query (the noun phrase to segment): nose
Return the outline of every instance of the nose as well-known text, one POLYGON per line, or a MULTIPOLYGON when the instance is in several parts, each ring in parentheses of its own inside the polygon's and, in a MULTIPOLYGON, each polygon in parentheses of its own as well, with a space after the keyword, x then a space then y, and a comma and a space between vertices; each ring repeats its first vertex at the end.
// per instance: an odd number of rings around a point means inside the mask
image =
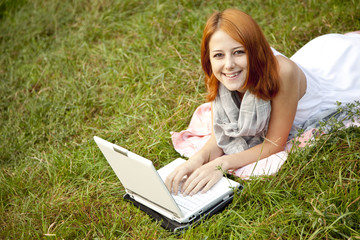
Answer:
POLYGON ((228 56, 225 60, 226 61, 225 64, 225 69, 228 70, 232 70, 234 68, 235 64, 234 60, 232 56, 228 56))

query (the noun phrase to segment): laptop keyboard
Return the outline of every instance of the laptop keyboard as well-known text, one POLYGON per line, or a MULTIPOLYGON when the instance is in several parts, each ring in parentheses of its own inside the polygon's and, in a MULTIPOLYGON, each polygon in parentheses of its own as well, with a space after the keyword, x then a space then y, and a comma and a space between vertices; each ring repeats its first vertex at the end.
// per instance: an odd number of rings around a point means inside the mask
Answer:
POLYGON ((186 214, 193 211, 197 208, 203 205, 214 197, 214 192, 210 190, 205 193, 200 193, 200 192, 192 196, 183 196, 179 191, 178 195, 172 195, 175 201, 179 206, 185 215, 186 214))

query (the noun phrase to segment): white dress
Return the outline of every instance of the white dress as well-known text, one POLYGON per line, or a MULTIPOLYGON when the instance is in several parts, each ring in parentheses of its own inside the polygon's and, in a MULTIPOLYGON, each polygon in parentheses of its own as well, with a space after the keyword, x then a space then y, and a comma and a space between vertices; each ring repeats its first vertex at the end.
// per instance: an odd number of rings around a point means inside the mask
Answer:
MULTIPOLYGON (((340 34, 328 34, 316 38, 310 41, 294 54, 290 59, 296 63, 302 70, 306 76, 307 84, 306 93, 299 101, 293 125, 293 129, 304 128, 309 119, 316 119, 320 120, 323 115, 331 109, 336 110, 337 106, 335 102, 348 103, 360 100, 360 34, 350 34, 346 35, 340 34)), ((280 53, 274 51, 275 56, 280 53)))

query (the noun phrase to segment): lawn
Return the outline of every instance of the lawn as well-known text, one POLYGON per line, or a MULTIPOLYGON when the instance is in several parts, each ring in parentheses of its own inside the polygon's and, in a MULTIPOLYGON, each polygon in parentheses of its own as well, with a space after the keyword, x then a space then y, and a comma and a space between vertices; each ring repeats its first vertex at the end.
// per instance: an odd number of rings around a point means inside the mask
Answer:
POLYGON ((125 147, 153 161, 157 169, 179 156, 173 148, 169 132, 182 130, 186 128, 196 107, 205 102, 205 90, 200 63, 200 41, 206 18, 214 11, 232 7, 246 11, 259 23, 271 45, 289 57, 309 40, 326 33, 343 33, 360 29, 360 1, 326 0, 322 1, 272 0, 226 1, 170 0, 159 1, 123 0, 0 0, 0 9, 0 239, 225 239, 360 239, 360 128, 341 129, 337 124, 329 133, 318 137, 312 145, 302 149, 294 148, 279 173, 274 176, 256 178, 250 181, 238 179, 245 187, 226 210, 180 235, 174 235, 162 228, 145 214, 121 198, 125 191, 92 139, 96 135, 125 147))

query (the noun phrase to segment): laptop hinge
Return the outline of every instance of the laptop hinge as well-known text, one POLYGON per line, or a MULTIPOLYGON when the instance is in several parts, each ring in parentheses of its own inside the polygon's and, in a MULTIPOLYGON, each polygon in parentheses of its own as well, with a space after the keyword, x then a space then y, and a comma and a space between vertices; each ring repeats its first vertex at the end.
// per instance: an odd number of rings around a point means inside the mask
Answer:
POLYGON ((118 147, 115 145, 114 144, 113 149, 114 151, 119 153, 125 156, 128 156, 128 151, 124 149, 122 149, 118 147))
POLYGON ((173 215, 178 218, 180 218, 180 216, 175 212, 170 211, 167 209, 152 201, 128 189, 126 189, 127 193, 131 196, 130 197, 136 200, 134 197, 135 195, 138 198, 140 198, 151 203, 152 204, 156 206, 173 215))

